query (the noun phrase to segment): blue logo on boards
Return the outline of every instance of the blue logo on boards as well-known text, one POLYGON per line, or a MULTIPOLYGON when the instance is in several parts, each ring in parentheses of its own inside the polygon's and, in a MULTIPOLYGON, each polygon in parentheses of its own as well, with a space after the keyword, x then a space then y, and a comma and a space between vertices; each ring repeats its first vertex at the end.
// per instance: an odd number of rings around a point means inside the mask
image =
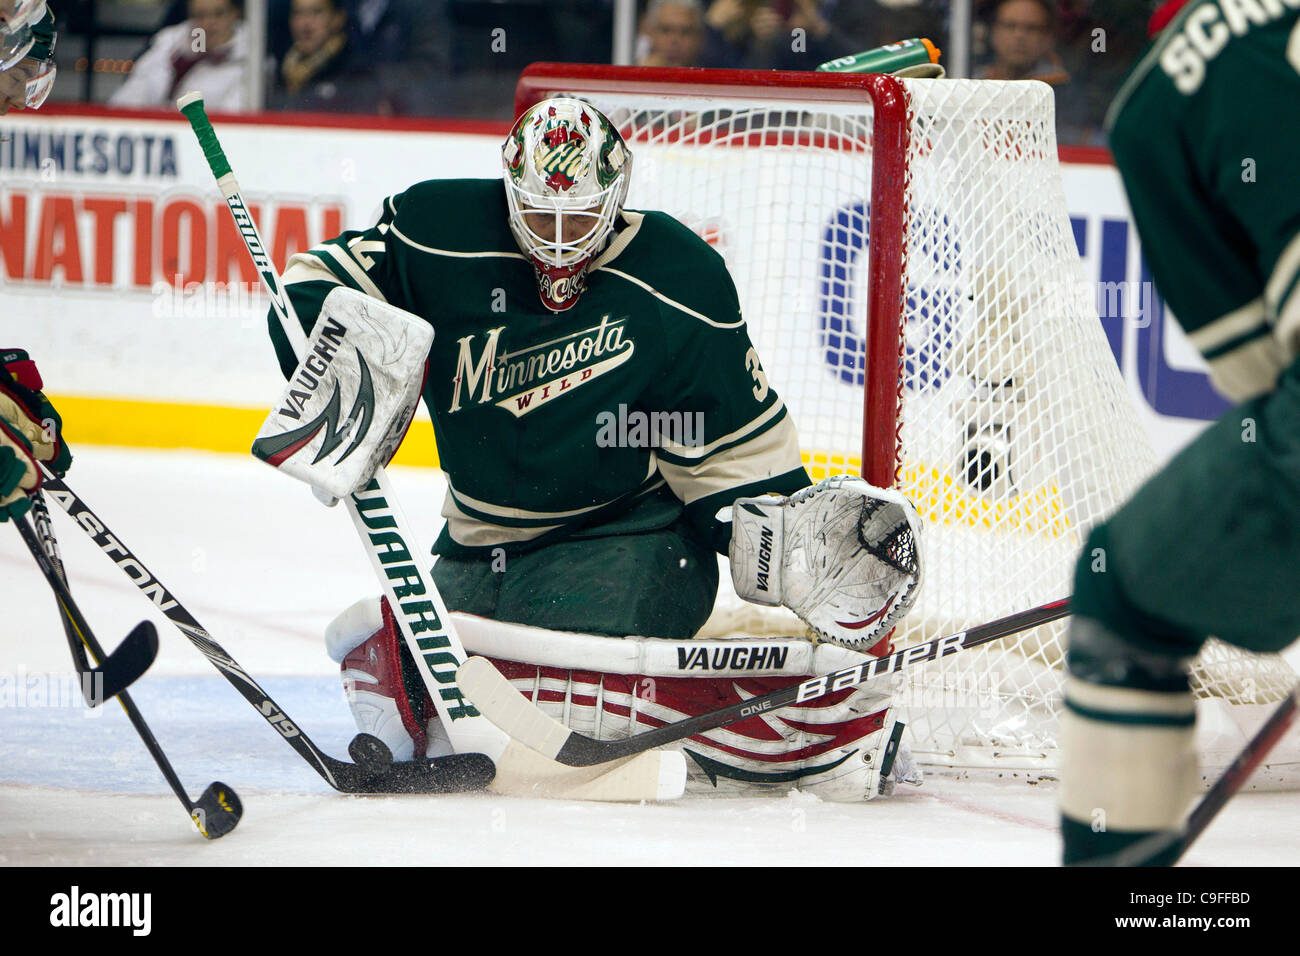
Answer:
MULTIPOLYGON (((1119 368, 1124 369, 1124 314, 1135 316, 1135 363, 1138 389, 1151 408, 1160 415, 1209 421, 1219 418, 1230 405, 1211 385, 1206 373, 1172 367, 1165 358, 1164 343, 1171 317, 1154 287, 1145 257, 1138 262, 1139 282, 1128 283, 1130 222, 1126 219, 1071 217, 1071 228, 1080 255, 1088 257, 1090 241, 1098 244, 1098 308, 1106 337, 1119 368)), ((857 327, 853 316, 865 314, 865 280, 869 242, 869 205, 863 201, 839 208, 822 230, 817 314, 822 355, 830 371, 842 382, 862 386, 865 376, 865 330, 857 327)), ((926 268, 918 271, 931 277, 925 284, 910 284, 905 290, 908 314, 912 316, 905 337, 905 364, 908 387, 923 391, 940 386, 951 373, 946 359, 955 344, 953 320, 961 294, 955 283, 944 283, 944 277, 955 272, 962 253, 945 216, 937 210, 913 210, 911 231, 922 238, 912 257, 921 256, 926 268)))

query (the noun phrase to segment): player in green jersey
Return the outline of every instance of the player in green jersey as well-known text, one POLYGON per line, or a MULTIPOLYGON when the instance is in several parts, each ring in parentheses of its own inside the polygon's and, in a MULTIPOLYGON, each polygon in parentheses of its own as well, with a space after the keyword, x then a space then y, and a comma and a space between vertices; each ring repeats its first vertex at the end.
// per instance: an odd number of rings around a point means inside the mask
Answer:
POLYGON ((1069 647, 1061 802, 1066 863, 1105 856, 1147 835, 1177 826, 1189 807, 1197 778, 1194 700, 1188 684, 1188 666, 1209 634, 1256 652, 1278 651, 1300 634, 1300 597, 1294 563, 1300 552, 1300 197, 1293 170, 1300 151, 1300 121, 1291 105, 1300 95, 1300 3, 1295 0, 1181 0, 1157 11, 1155 42, 1127 79, 1110 113, 1111 144, 1158 288, 1208 362, 1214 382, 1239 403, 1150 480, 1113 518, 1093 530, 1077 566, 1069 647))
MULTIPOLYGON (((561 695, 564 717, 623 734, 635 728, 629 712, 669 721, 807 674, 812 658, 808 640, 718 657, 668 649, 664 673, 637 670, 648 658, 628 653, 638 640, 690 642, 714 607, 720 553, 730 553, 733 582, 742 598, 792 609, 825 638, 865 650, 880 642, 911 604, 919 583, 915 513, 899 495, 842 479, 809 488, 794 422, 768 379, 748 335, 733 282, 720 255, 685 226, 661 212, 624 209, 633 157, 619 133, 600 112, 579 100, 555 98, 532 107, 517 121, 503 148, 503 179, 424 181, 387 200, 374 227, 345 234, 291 260, 284 281, 305 329, 311 331, 330 291, 344 285, 419 317, 435 329, 423 389, 448 487, 433 576, 450 610, 474 617, 462 630, 467 647, 533 670, 527 681, 561 695), (470 640, 484 620, 491 622, 489 647, 470 640), (602 691, 584 690, 596 671, 602 691)), ((693 744, 702 778, 762 786, 822 783, 826 796, 870 800, 885 786, 890 767, 880 759, 895 728, 891 687, 874 686, 807 702, 794 728, 779 733, 760 719, 718 732, 716 744, 693 744)), ((342 667, 359 726, 389 743, 399 759, 437 750, 439 730, 409 674, 387 608, 367 599, 332 624, 327 645, 342 667)), ((294 376, 297 363, 273 320, 272 333, 286 376, 294 376)))

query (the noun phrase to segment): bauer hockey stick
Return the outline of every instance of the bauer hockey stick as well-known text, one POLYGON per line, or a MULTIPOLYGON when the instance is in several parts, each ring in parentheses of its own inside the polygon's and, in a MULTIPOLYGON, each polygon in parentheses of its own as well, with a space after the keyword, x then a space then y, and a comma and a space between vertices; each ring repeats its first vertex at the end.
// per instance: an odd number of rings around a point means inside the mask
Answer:
MULTIPOLYGON (((622 766, 619 776, 601 781, 575 775, 552 762, 543 761, 486 719, 460 686, 457 672, 467 657, 430 573, 412 556, 424 553, 413 545, 416 539, 399 505, 385 470, 381 467, 366 488, 346 498, 347 510, 396 619, 399 632, 414 662, 455 752, 488 754, 498 768, 490 789, 499 792, 632 801, 676 798, 684 791, 686 767, 679 753, 658 753, 622 766), (408 557, 400 564, 392 563, 398 553, 408 557)), ((205 110, 202 94, 191 92, 177 100, 177 108, 187 117, 269 296, 273 310, 295 355, 301 360, 308 341, 285 288, 243 200, 241 190, 205 110)))
MULTIPOLYGON (((210 840, 220 838, 233 830, 241 819, 243 810, 241 801, 233 789, 221 782, 213 782, 204 790, 197 801, 192 801, 161 747, 128 693, 123 688, 116 695, 127 716, 175 795, 185 807, 200 834, 210 840)), ((36 535, 24 518, 19 517, 15 523, 59 597, 63 609, 73 623, 77 635, 97 661, 103 662, 107 659, 102 648, 71 600, 65 584, 54 566, 54 558, 45 553, 36 535)), ((157 651, 157 638, 151 623, 146 621, 141 626, 148 624, 154 655, 157 651)))
POLYGON ((484 788, 494 772, 490 760, 478 754, 461 754, 429 759, 427 767, 418 761, 395 765, 382 774, 323 753, 244 668, 211 638, 210 634, 145 565, 71 488, 42 465, 44 489, 136 586, 219 671, 298 754, 334 789, 346 793, 441 793, 484 788))
POLYGON ((157 656, 158 644, 156 630, 151 622, 142 620, 110 654, 97 654, 98 666, 92 666, 86 657, 86 649, 94 635, 71 596, 65 571, 43 497, 39 491, 31 497, 34 534, 24 518, 18 518, 17 527, 58 601, 63 626, 87 705, 92 708, 119 694, 146 672, 157 656))
POLYGON ((485 657, 472 657, 460 668, 461 683, 487 717, 517 740, 564 765, 585 767, 625 757, 750 717, 858 685, 920 663, 942 658, 1061 618, 1069 614, 1069 599, 1062 599, 982 625, 788 686, 714 711, 681 720, 622 739, 599 740, 571 730, 549 716, 519 692, 485 657))

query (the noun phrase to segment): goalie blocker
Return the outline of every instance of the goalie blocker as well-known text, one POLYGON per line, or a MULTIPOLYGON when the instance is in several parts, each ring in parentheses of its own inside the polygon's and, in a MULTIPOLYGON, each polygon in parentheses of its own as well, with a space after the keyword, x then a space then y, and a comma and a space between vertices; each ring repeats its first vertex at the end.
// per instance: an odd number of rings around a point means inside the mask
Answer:
POLYGON ((339 287, 327 295, 303 357, 254 442, 251 453, 285 473, 310 484, 322 500, 339 499, 365 488, 377 470, 389 461, 406 434, 422 389, 426 359, 433 337, 433 328, 421 318, 354 290, 339 287))
MULTIPOLYGON (((867 659, 854 651, 797 638, 697 641, 607 637, 531 627, 453 612, 467 651, 487 657, 525 696, 566 726, 606 739, 616 739, 747 699, 867 659)), ((778 713, 754 716, 676 744, 688 759, 688 791, 749 793, 797 788, 836 802, 859 802, 890 793, 898 782, 920 785, 921 776, 905 747, 898 746, 904 726, 894 718, 895 675, 888 675, 862 686, 835 691, 778 713)), ((421 685, 411 677, 412 664, 398 642, 391 613, 378 597, 360 600, 331 623, 326 633, 327 652, 341 667, 346 693, 359 730, 381 738, 399 760, 448 753, 449 745, 421 685)))

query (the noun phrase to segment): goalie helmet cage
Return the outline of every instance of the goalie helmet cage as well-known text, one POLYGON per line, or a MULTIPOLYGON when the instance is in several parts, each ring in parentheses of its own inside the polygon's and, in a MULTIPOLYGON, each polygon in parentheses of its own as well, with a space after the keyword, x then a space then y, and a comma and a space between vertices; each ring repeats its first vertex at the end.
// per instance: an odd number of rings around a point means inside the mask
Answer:
MULTIPOLYGON (((548 95, 577 95, 608 115, 634 154, 628 208, 664 210, 692 228, 724 256, 768 381, 790 408, 812 479, 849 471, 907 494, 923 519, 925 579, 917 605, 894 633, 898 647, 961 630, 1066 595, 1087 529, 1126 499, 1157 464, 1116 363, 1102 322, 1072 234, 1058 163, 1052 90, 1043 83, 905 79, 876 75, 533 64, 517 83, 515 114, 548 95)), ((931 769, 1038 780, 1056 769, 1065 621, 913 670, 898 700, 918 760, 931 769)), ((1287 694, 1296 676, 1281 658, 1252 655, 1212 640, 1196 663, 1192 677, 1200 708, 1198 747, 1207 779, 1230 761, 1269 706, 1287 694)), ((748 605, 736 598, 724 573, 723 595, 701 636, 808 633, 792 614, 748 605)), ((1300 785, 1300 758, 1292 748, 1256 777, 1258 787, 1300 785)))

